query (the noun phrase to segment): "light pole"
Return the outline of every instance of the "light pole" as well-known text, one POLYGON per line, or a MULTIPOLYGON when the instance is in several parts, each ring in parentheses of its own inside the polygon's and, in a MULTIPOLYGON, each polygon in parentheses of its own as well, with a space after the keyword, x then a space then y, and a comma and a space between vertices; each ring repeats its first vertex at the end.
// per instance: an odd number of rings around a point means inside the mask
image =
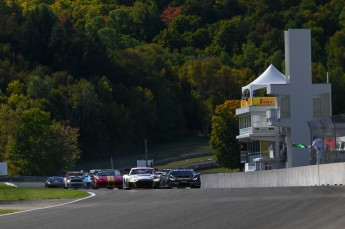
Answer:
POLYGON ((147 140, 145 137, 145 155, 146 167, 148 167, 148 155, 147 144, 147 140))

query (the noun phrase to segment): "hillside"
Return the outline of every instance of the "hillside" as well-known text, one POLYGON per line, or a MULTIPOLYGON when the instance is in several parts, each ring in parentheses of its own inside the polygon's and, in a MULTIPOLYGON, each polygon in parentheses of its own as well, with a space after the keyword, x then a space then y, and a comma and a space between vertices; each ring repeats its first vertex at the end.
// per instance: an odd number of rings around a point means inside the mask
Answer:
MULTIPOLYGON (((345 2, 336 0, 280 0, 272 1, 250 0, 228 0, 222 1, 200 0, 58 0, 0 0, 0 123, 0 161, 9 161, 11 174, 43 175, 60 172, 84 161, 99 160, 106 161, 113 157, 120 165, 123 158, 137 158, 137 152, 143 151, 143 143, 145 139, 149 142, 149 152, 159 145, 177 142, 182 139, 197 135, 210 136, 211 124, 216 107, 228 100, 238 100, 241 96, 241 86, 246 85, 258 76, 271 64, 284 74, 284 31, 290 29, 309 28, 312 33, 313 82, 326 82, 327 73, 332 84, 332 113, 336 115, 345 112, 344 88, 345 48, 345 2)), ((170 158, 169 150, 161 150, 157 158, 170 158)))

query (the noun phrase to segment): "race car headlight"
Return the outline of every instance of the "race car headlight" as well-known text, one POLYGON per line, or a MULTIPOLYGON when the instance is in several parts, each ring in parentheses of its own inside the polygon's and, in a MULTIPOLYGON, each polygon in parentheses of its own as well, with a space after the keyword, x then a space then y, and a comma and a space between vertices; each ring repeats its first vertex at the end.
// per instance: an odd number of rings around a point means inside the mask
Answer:
POLYGON ((177 179, 176 178, 172 176, 169 176, 169 179, 173 181, 177 179))
POLYGON ((193 177, 193 179, 194 181, 199 179, 199 177, 193 177))
POLYGON ((69 179, 67 179, 68 184, 71 180, 69 179))
POLYGON ((160 178, 159 177, 155 177, 153 180, 155 181, 153 182, 159 182, 160 180, 160 178))
POLYGON ((134 182, 138 181, 138 178, 136 177, 132 177, 127 180, 130 182, 134 182))

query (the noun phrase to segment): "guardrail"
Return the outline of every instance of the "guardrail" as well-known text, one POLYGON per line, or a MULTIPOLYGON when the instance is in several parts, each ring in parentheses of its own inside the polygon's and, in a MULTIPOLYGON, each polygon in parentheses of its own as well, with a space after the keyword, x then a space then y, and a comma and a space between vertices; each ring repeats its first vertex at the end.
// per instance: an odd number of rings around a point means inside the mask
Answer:
POLYGON ((201 177, 202 188, 239 188, 262 187, 276 187, 299 186, 328 186, 345 185, 345 162, 338 163, 315 165, 298 167, 292 168, 261 171, 249 172, 228 173, 208 174, 202 174, 201 177))
POLYGON ((13 177, 7 176, 0 176, 0 182, 42 182, 48 177, 46 176, 17 176, 13 177))

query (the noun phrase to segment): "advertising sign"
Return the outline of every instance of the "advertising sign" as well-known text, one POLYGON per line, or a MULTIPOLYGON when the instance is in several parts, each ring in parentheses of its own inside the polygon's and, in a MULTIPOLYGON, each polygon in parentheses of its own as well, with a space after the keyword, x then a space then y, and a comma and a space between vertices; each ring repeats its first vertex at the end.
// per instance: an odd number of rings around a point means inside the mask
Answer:
POLYGON ((7 168, 7 162, 0 162, 0 176, 3 175, 8 175, 7 168))

